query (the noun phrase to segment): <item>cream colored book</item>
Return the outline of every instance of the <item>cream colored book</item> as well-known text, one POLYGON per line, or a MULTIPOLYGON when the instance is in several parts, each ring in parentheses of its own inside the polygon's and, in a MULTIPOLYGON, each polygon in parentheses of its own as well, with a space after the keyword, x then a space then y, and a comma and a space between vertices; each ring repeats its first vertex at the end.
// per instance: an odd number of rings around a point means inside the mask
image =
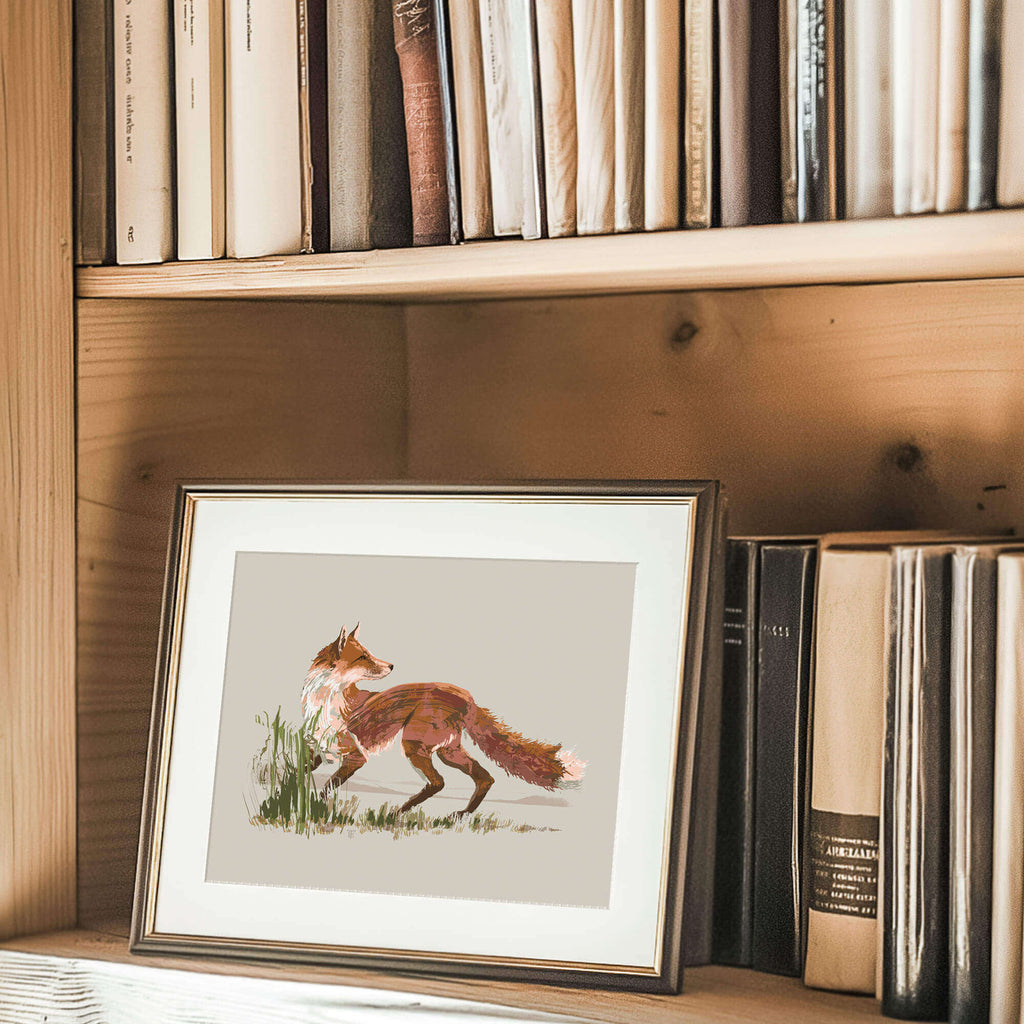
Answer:
POLYGON ((544 178, 548 233, 552 238, 576 235, 577 143, 575 72, 573 37, 572 0, 536 0, 537 40, 544 154, 544 178))
POLYGON ((606 0, 573 0, 573 29, 575 66, 578 157, 577 172, 577 231, 580 235, 611 233, 615 228, 615 124, 614 53, 614 6, 606 0))
POLYGON ((233 258, 299 252, 303 228, 301 200, 297 5, 294 0, 264 0, 259 4, 246 0, 226 0, 225 17, 226 252, 233 258))
POLYGON ((644 0, 614 0, 614 93, 615 115, 615 163, 614 184, 615 206, 615 231, 620 232, 640 231, 644 227, 644 0))
POLYGON ((114 71, 114 155, 116 234, 115 256, 119 265, 161 262, 174 259, 173 184, 169 0, 115 0, 113 11, 114 71))
POLYGON ((1006 553, 999 555, 997 563, 995 721, 993 817, 992 930, 990 1009, 990 1024, 1018 1024, 1022 1017, 1022 907, 1024 903, 1024 628, 1024 553, 1006 553))
POLYGON ((480 10, 478 0, 447 0, 450 32, 460 179, 462 226, 465 239, 491 238, 494 234, 491 204, 491 189, 482 44, 480 29, 480 10))
POLYGON ((937 133, 936 212, 951 212, 965 209, 967 198, 967 121, 969 0, 940 0, 937 133))
POLYGON ((1024 0, 1003 0, 1002 48, 997 173, 997 201, 999 206, 1024 206, 1024 62, 1021 58, 1021 45, 1024 38, 1024 0))
POLYGON ((212 259, 222 257, 225 251, 224 73, 224 0, 174 0, 174 43, 177 185, 177 254, 179 260, 212 259))
POLYGON ((714 44, 714 5, 712 0, 684 0, 684 130, 685 202, 684 223, 687 228, 706 228, 711 226, 712 217, 713 146, 714 44))
POLYGON ((645 6, 644 155, 644 215, 646 230, 661 230, 678 228, 680 221, 680 84, 681 62, 681 0, 646 0, 645 6))

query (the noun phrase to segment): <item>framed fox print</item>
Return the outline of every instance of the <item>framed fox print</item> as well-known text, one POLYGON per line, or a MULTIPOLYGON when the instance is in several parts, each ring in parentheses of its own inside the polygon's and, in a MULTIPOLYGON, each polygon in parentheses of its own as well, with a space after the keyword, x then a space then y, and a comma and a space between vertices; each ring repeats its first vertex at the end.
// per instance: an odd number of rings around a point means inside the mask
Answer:
POLYGON ((451 487, 199 484, 179 486, 170 548, 132 931, 133 952, 191 952, 662 991, 679 989, 684 918, 683 891, 698 725, 719 514, 718 486, 707 481, 451 487))

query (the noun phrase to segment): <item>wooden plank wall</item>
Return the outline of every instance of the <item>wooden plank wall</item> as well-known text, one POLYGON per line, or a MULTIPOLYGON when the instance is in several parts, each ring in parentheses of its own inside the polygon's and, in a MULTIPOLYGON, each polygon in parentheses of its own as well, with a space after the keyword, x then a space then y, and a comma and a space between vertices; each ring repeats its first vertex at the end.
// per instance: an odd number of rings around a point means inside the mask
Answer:
POLYGON ((1024 438, 1024 281, 848 286, 409 306, 410 474, 416 478, 716 477, 725 481, 733 533, 946 526, 973 531, 1021 524, 1024 438))
POLYGON ((71 925, 75 919, 74 521, 73 346, 71 251, 71 0, 43 3, 4 0, 0 5, 0 260, 0 566, 0 937, 71 925))
POLYGON ((405 473, 406 370, 401 311, 379 306, 335 306, 319 303, 152 302, 88 300, 78 305, 79 359, 79 915, 84 926, 126 931, 131 909, 164 566, 175 480, 181 479, 346 480, 399 478, 405 473))

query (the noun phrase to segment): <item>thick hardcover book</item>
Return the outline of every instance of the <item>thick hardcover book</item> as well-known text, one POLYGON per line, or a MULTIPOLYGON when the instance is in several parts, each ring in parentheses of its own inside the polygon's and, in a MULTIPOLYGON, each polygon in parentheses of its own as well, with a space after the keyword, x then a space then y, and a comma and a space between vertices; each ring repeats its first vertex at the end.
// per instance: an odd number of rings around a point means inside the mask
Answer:
POLYGON ((174 0, 174 59, 177 179, 177 255, 179 260, 222 258, 225 248, 224 82, 223 75, 224 0, 174 0))
POLYGON ((538 57, 543 133, 545 200, 548 229, 551 238, 576 235, 577 149, 575 67, 573 40, 572 0, 536 0, 538 57))
POLYGON ((114 0, 114 130, 116 210, 116 259, 119 264, 155 263, 174 258, 172 99, 170 54, 171 12, 168 0, 114 0))
POLYGON ((755 748, 759 543, 754 539, 729 539, 725 550, 722 670, 721 744, 720 748, 712 961, 737 966, 750 966, 752 941, 755 803, 755 748))
POLYGON ((244 0, 226 0, 225 12, 226 253, 233 258, 299 252, 302 242, 302 187, 300 169, 298 42, 298 14, 295 0, 277 0, 257 5, 244 0))
POLYGON ((713 219, 714 115, 715 48, 714 43, 714 5, 712 0, 684 0, 684 126, 685 226, 689 228, 710 228, 713 219))
MULTIPOLYGON (((1000 158, 1001 62, 1004 4, 1007 17, 1015 10, 1014 0, 970 0, 968 69, 967 152, 967 209, 972 210, 990 209, 997 204, 997 170, 1000 158)), ((1018 37, 1009 36, 1007 45, 1015 60, 1020 32, 1024 27, 1018 19, 1017 25, 1018 37)), ((1016 96, 1008 91, 1003 107, 1019 107, 1016 96)))
POLYGON ((644 209, 646 230, 676 229, 680 222, 680 140, 681 8, 680 0, 645 0, 645 13, 644 185, 645 190, 644 209))
POLYGON ((398 55, 403 87, 413 227, 413 244, 417 246, 443 245, 450 241, 448 174, 437 31, 436 0, 393 0, 394 45, 398 55))
POLYGON ((996 690, 993 799, 992 964, 990 1024, 1019 1024, 1021 1017, 1022 977, 1022 905, 1024 901, 1024 628, 1024 553, 1000 553, 997 561, 996 690))
POLYGON ((756 791, 752 963, 754 969, 797 977, 802 971, 802 870, 806 788, 806 755, 817 544, 802 544, 766 544, 761 548, 760 585, 758 604, 758 654, 755 775, 756 791))
POLYGON ((948 996, 949 790, 951 547, 937 546, 900 546, 893 548, 889 626, 890 657, 887 689, 883 829, 883 944, 882 1013, 909 1021, 945 1019, 948 996))
POLYGON ((844 0, 845 156, 845 173, 846 217, 851 218, 887 217, 893 215, 892 110, 890 35, 891 31, 891 0, 844 0))
POLYGON ((1003 0, 1001 87, 996 87, 1000 94, 998 132, 997 198, 999 206, 1024 206, 1024 105, 1019 101, 1024 92, 1024 67, 1020 58, 1020 42, 1024 35, 1024 2, 1020 0, 1003 0))
POLYGON ((890 565, 888 550, 852 549, 825 545, 819 551, 812 709, 809 819, 806 826, 805 882, 806 926, 805 984, 813 987, 874 994, 878 945, 879 829, 887 668, 886 643, 890 565))
POLYGON ((590 0, 572 0, 578 157, 577 170, 577 232, 582 235, 612 233, 615 228, 615 140, 616 121, 615 112, 614 11, 612 3, 594 3, 590 0))
POLYGON ((114 221, 112 154, 113 129, 112 112, 113 92, 110 77, 112 66, 111 34, 112 20, 111 0, 78 0, 74 6, 74 60, 75 124, 74 142, 75 206, 75 261, 80 264, 101 264, 113 261, 114 221))
POLYGON ((996 644, 996 558, 1000 548, 985 546, 961 546, 954 551, 952 569, 950 724, 950 897, 949 1024, 987 1024, 989 1017, 991 970, 992 887, 992 838, 996 644))
POLYGON ((462 241, 461 208, 459 182, 459 155, 457 137, 452 44, 448 13, 447 0, 436 0, 438 58, 440 75, 442 120, 444 133, 449 211, 449 235, 452 245, 462 241))
POLYGON ((331 250, 344 251, 407 246, 412 242, 412 219, 401 78, 397 54, 393 45, 392 0, 329 0, 327 8, 327 66, 328 144, 331 250))
POLYGON ((614 0, 614 135, 615 157, 614 184, 614 220, 617 233, 644 230, 644 0, 614 0))
POLYGON ((448 0, 448 21, 451 37, 452 67, 459 161, 461 223, 464 236, 468 239, 493 237, 490 171, 487 137, 486 108, 480 22, 479 0, 448 0))
POLYGON ((966 209, 968 52, 969 0, 941 0, 939 17, 940 25, 939 36, 937 161, 936 176, 936 212, 951 212, 966 209))

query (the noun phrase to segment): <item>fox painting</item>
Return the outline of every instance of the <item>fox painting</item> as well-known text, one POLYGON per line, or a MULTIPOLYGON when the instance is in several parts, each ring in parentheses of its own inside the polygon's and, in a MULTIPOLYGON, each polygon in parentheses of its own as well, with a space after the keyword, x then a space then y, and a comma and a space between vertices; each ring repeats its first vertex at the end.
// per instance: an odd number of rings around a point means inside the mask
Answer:
POLYGON ((476 789, 460 816, 475 811, 495 781, 490 773, 461 746, 464 731, 484 754, 508 774, 548 790, 574 786, 581 781, 586 764, 558 745, 532 741, 509 729, 462 688, 441 682, 399 684, 376 692, 360 686, 389 676, 394 665, 376 657, 358 640, 359 624, 349 634, 344 627, 337 638, 323 648, 312 662, 302 692, 303 719, 315 742, 311 763, 317 766, 325 761, 337 767, 323 789, 340 786, 365 764, 369 756, 385 750, 401 734, 402 751, 426 785, 402 805, 404 812, 442 791, 444 780, 432 760, 435 753, 443 763, 468 775, 476 789))

